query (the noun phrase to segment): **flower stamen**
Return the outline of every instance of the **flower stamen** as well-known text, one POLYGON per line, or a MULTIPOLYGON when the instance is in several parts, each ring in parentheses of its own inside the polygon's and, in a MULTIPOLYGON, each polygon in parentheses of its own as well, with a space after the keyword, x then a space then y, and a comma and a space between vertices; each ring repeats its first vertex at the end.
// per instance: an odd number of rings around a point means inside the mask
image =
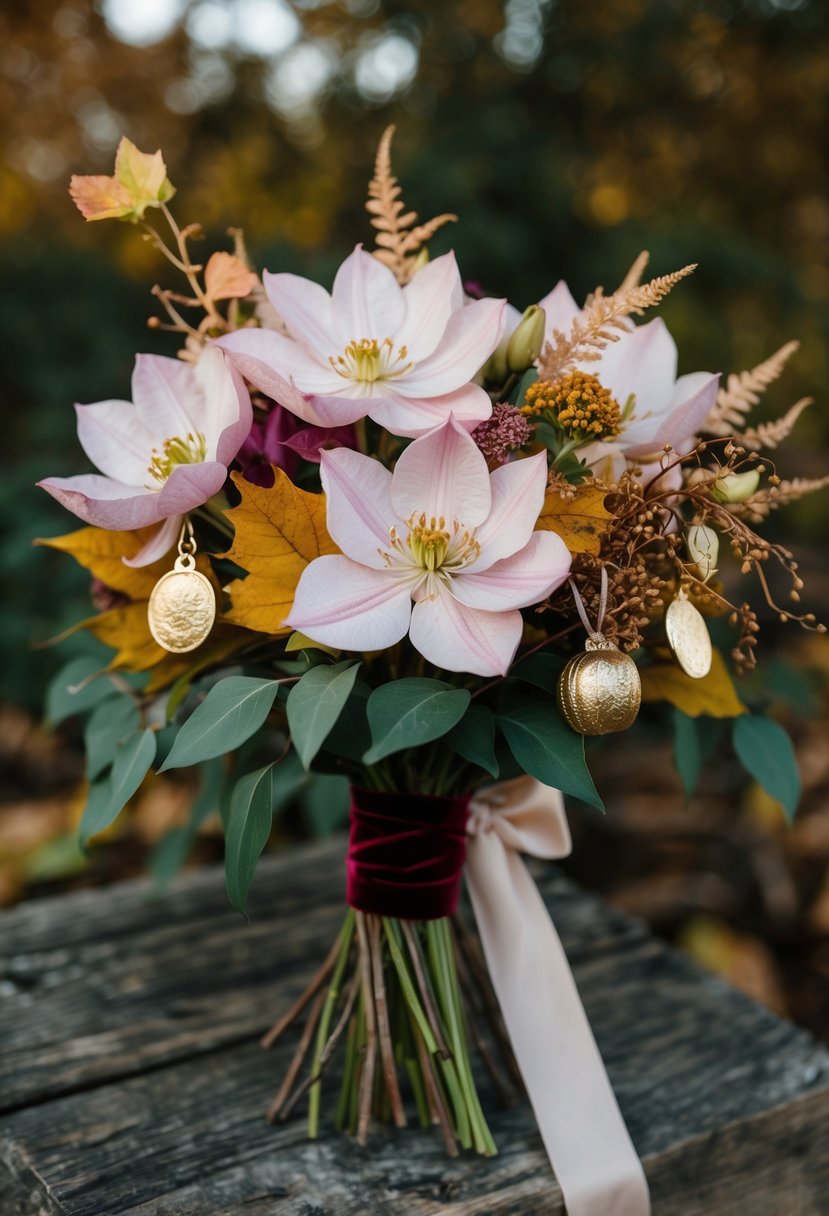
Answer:
POLYGON ((148 473, 157 486, 148 484, 145 488, 152 489, 163 486, 176 466, 204 463, 206 456, 206 441, 203 433, 188 433, 184 438, 172 437, 165 440, 160 450, 153 448, 148 473))
POLYGON ((414 368, 414 362, 408 361, 408 351, 405 345, 398 347, 396 354, 392 340, 388 337, 379 342, 375 339, 352 340, 346 347, 342 355, 329 357, 329 362, 333 370, 342 378, 370 385, 380 381, 392 380, 404 376, 414 368))

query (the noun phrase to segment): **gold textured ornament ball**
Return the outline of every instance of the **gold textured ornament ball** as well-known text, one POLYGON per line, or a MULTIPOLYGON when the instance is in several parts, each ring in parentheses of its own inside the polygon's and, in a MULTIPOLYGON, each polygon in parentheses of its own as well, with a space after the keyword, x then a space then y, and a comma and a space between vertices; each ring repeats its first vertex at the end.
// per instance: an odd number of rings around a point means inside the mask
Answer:
POLYGON ((575 731, 583 735, 595 736, 624 730, 630 727, 637 717, 641 702, 641 682, 635 662, 600 634, 586 640, 584 653, 576 656, 567 663, 558 683, 558 702, 567 723, 575 731))

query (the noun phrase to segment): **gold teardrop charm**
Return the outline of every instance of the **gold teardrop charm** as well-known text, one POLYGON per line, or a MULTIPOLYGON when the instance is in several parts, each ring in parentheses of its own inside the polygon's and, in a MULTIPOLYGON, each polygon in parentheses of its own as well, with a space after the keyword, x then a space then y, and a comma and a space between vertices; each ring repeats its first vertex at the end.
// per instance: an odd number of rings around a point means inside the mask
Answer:
POLYGON ((641 700, 641 682, 635 662, 599 633, 593 632, 585 643, 585 652, 570 659, 561 675, 558 685, 558 703, 569 726, 582 735, 602 735, 628 729, 638 716, 641 700))
POLYGON ((195 554, 196 548, 192 526, 188 520, 183 527, 178 547, 178 556, 172 570, 162 576, 153 589, 148 602, 148 623, 151 634, 160 647, 172 653, 181 654, 194 650, 206 640, 212 628, 216 613, 216 599, 213 587, 208 579, 196 569, 195 554))
POLYGON ((679 665, 689 677, 697 679, 705 677, 711 671, 712 659, 712 646, 705 619, 696 607, 689 601, 686 590, 682 587, 677 596, 669 605, 665 614, 665 626, 669 644, 679 665))

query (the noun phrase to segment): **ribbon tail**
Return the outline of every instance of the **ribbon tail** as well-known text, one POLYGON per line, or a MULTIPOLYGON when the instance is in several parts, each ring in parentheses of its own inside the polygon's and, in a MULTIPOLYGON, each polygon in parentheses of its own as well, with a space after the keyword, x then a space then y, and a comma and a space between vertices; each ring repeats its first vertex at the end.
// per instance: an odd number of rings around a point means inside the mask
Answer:
POLYGON ((477 834, 468 842, 467 875, 472 902, 489 971, 545 1147, 558 1180, 569 1216, 650 1216, 650 1199, 644 1172, 627 1131, 585 1013, 563 947, 536 886, 518 853, 506 848, 495 830, 477 834))

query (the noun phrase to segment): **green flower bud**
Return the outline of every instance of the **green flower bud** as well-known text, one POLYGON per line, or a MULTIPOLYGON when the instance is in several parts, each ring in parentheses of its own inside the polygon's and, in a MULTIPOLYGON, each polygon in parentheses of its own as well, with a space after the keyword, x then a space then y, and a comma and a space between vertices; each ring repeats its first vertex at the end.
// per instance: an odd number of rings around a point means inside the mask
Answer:
POLYGON ((712 485, 710 493, 715 500, 721 503, 742 503, 747 501, 753 496, 757 489, 760 481, 760 474, 757 470, 753 469, 742 473, 731 473, 719 476, 712 485))
POLYGON ((716 566, 719 549, 719 537, 715 530, 705 525, 693 525, 685 530, 686 546, 690 559, 698 569, 703 582, 716 573, 716 566))
POLYGON ((509 371, 518 374, 522 373, 528 369, 541 354, 546 326, 546 313, 539 305, 531 305, 525 311, 518 325, 509 339, 506 349, 506 363, 509 371))

